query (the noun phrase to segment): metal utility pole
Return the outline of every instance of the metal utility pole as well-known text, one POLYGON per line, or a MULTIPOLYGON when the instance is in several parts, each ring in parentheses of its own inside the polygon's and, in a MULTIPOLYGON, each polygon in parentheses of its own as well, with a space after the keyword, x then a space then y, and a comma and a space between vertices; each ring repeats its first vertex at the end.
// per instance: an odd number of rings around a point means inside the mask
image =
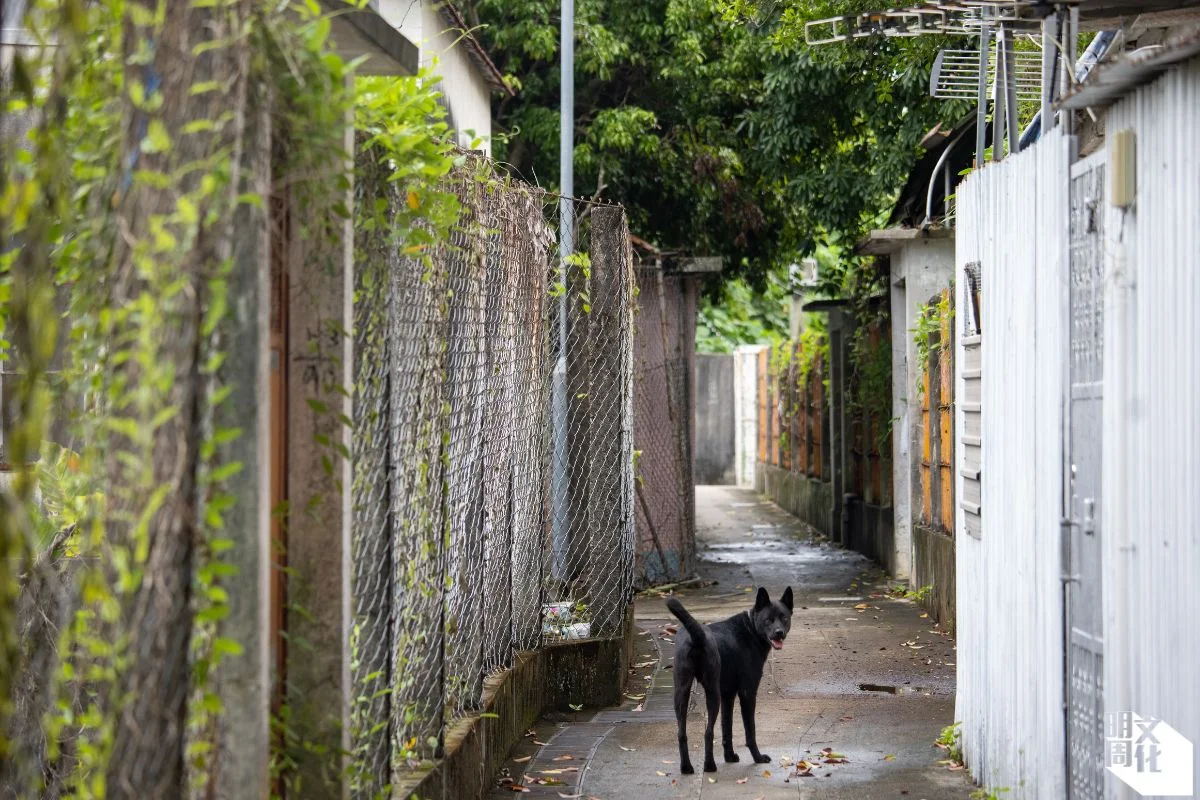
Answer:
POLYGON ((559 576, 565 572, 570 526, 567 492, 568 475, 567 414, 567 344, 569 332, 568 317, 568 270, 567 259, 574 251, 573 189, 574 67, 574 34, 575 12, 574 0, 562 0, 560 42, 560 207, 559 234, 560 268, 564 291, 559 295, 558 318, 558 357, 554 372, 552 407, 553 462, 551 487, 552 497, 552 534, 554 575, 559 576))

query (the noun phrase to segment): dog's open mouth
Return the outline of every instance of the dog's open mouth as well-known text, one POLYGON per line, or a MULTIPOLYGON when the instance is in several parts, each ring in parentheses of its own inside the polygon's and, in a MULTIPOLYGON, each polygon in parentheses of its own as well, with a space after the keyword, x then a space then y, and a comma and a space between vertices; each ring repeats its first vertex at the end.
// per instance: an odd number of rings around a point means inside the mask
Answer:
POLYGON ((770 643, 773 649, 778 650, 782 649, 783 645, 783 637, 776 639, 769 639, 770 643))

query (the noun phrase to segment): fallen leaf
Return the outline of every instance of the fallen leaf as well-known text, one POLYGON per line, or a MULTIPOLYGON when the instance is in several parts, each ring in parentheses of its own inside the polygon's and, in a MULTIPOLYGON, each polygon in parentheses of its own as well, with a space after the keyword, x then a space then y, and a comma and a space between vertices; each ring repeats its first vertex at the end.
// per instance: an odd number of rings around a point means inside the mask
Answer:
POLYGON ((556 762, 574 760, 574 756, 570 754, 564 754, 555 757, 551 760, 556 762))
POLYGON ((666 777, 668 773, 658 770, 660 771, 656 771, 656 774, 661 777, 666 777))
POLYGON ((578 798, 583 798, 583 795, 581 793, 573 794, 567 794, 560 792, 558 794, 559 798, 564 798, 564 800, 574 800, 578 798))
POLYGON ((717 779, 710 777, 709 776, 708 781, 711 784, 715 784, 717 779))
POLYGON ((770 770, 764 770, 762 774, 763 778, 770 778, 771 774, 770 770))
POLYGON ((631 748, 620 745, 619 746, 622 751, 629 752, 635 752, 636 750, 635 748, 631 748))
POLYGON ((854 606, 855 609, 864 610, 869 608, 871 604, 865 603, 860 603, 854 606))
POLYGON ((507 787, 510 791, 515 792, 520 792, 527 793, 531 790, 519 784, 514 783, 507 787))
POLYGON ((517 763, 523 763, 527 762, 531 760, 532 756, 524 756, 520 757, 514 758, 512 760, 517 763))
POLYGON ((626 693, 624 696, 631 700, 643 700, 646 696, 644 693, 635 695, 626 693))
POLYGON ((742 778, 736 780, 737 785, 738 784, 744 784, 748 782, 748 778, 742 778))
POLYGON ((631 710, 634 712, 642 712, 644 709, 644 703, 640 703, 633 709, 631 710))
POLYGON ((542 746, 547 746, 547 743, 539 740, 535 738, 533 742, 535 745, 542 746))

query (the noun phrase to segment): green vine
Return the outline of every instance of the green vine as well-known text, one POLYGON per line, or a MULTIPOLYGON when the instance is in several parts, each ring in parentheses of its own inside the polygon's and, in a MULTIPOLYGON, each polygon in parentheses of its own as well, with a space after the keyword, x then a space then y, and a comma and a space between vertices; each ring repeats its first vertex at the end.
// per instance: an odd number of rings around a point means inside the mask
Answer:
MULTIPOLYGON (((953 283, 950 290, 939 295, 937 300, 923 304, 919 307, 914 327, 910 329, 917 352, 917 361, 918 375, 925 376, 928 371, 930 356, 936 346, 941 352, 948 352, 952 343, 947 331, 954 314, 950 299, 953 295, 953 283)), ((926 381, 923 376, 918 382, 918 391, 923 394, 926 390, 926 381)))
MULTIPOLYGON (((134 675, 158 681, 159 654, 181 667, 178 696, 188 736, 153 744, 171 747, 186 739, 185 775, 163 774, 176 791, 203 791, 211 781, 222 701, 215 683, 224 662, 242 656, 243 644, 225 635, 234 542, 225 527, 236 498, 229 488, 244 467, 230 453, 242 432, 222 410, 235 386, 227 378, 234 261, 230 254, 234 221, 267 205, 244 178, 248 118, 264 98, 249 93, 270 86, 272 127, 286 133, 288 146, 273 178, 300 203, 320 204, 350 184, 337 131, 351 113, 401 202, 354 206, 359 229, 381 228, 406 255, 425 261, 458 217, 458 200, 440 184, 458 162, 431 77, 359 80, 353 93, 345 90, 350 66, 329 52, 330 19, 312 3, 136 2, 132 0, 34 2, 25 24, 36 38, 56 44, 17 56, 0 112, 32 121, 20 152, 7 139, 0 163, 0 361, 4 361, 6 401, 14 411, 3 432, 12 481, 0 494, 0 780, 25 797, 47 792, 103 797, 113 784, 128 785, 140 693, 134 675), (175 615, 161 622, 191 631, 183 649, 154 650, 145 621, 149 607, 175 615), (29 612, 60 588, 69 602, 42 624, 29 612), (63 443, 46 441, 51 430, 61 432, 63 443), (170 59, 190 57, 189 70, 170 59)), ((274 719, 275 763, 285 783, 296 754, 319 755, 299 740, 286 709, 274 719)), ((330 236, 344 205, 301 234, 308 237, 330 236)), ((329 469, 348 453, 328 436, 329 469)))

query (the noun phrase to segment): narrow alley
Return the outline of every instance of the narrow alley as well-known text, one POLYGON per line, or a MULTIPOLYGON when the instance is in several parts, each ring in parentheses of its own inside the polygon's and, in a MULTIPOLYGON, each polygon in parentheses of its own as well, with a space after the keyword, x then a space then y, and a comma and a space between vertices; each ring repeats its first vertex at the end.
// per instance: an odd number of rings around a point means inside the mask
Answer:
MULTIPOLYGON (((758 702, 757 725, 759 746, 773 761, 765 765, 750 763, 739 716, 734 725, 734 741, 741 763, 723 763, 717 726, 717 774, 679 775, 671 674, 674 622, 659 595, 638 597, 636 608, 638 650, 624 703, 620 708, 545 718, 516 748, 492 797, 512 796, 511 780, 528 789, 529 796, 595 798, 855 798, 966 798, 973 788, 964 771, 950 769, 933 743, 954 717, 955 641, 933 626, 917 604, 891 593, 886 578, 868 559, 820 540, 807 526, 750 490, 727 487, 699 487, 696 506, 701 586, 677 592, 687 608, 702 622, 715 622, 749 607, 756 586, 766 586, 774 599, 790 584, 796 596, 791 632, 782 650, 769 656, 758 702), (810 776, 800 776, 797 762, 811 764, 810 776)), ((702 753, 704 714, 703 691, 694 687, 688 725, 690 747, 702 753)))

